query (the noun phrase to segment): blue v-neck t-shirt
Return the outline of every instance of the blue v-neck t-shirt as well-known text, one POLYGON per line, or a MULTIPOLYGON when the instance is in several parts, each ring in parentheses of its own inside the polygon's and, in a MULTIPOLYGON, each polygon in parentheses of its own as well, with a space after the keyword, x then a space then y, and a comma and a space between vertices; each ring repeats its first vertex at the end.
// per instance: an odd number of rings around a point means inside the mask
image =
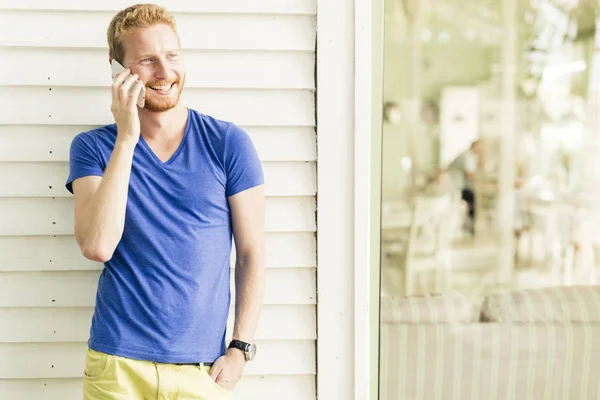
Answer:
MULTIPOLYGON (((111 259, 105 263, 98 282, 95 307, 90 330, 89 347, 98 351, 129 358, 169 363, 213 362, 225 352, 226 328, 230 304, 230 259, 232 247, 232 229, 228 197, 264 183, 262 166, 252 141, 245 131, 234 124, 211 117, 189 108, 187 124, 182 142, 168 161, 161 162, 141 136, 135 150, 132 165, 123 235, 111 259)), ((112 124, 78 134, 71 142, 69 172, 66 187, 72 194, 72 181, 85 176, 102 176, 111 156, 117 136, 116 124, 112 124)))

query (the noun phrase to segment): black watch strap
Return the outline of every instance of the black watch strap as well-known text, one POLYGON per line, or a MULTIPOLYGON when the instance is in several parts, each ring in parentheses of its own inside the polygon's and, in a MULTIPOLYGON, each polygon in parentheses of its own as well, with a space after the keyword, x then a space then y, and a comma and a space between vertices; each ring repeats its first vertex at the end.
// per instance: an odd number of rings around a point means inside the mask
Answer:
POLYGON ((238 349, 244 352, 247 361, 251 361, 254 357, 256 350, 256 346, 252 344, 238 340, 233 339, 230 343, 228 347, 238 349))
POLYGON ((244 351, 244 352, 248 350, 250 346, 250 344, 239 340, 235 340, 235 339, 231 341, 229 345, 229 348, 235 348, 244 351))

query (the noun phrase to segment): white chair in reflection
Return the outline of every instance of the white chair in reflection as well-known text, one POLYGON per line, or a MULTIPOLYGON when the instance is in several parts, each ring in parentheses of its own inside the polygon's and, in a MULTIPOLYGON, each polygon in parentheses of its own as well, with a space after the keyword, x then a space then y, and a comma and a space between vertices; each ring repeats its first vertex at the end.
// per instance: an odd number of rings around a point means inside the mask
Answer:
POLYGON ((406 201, 382 201, 381 232, 382 282, 382 295, 397 296, 403 291, 401 284, 401 272, 405 254, 411 225, 413 217, 413 209, 410 203, 406 201))
POLYGON ((487 236, 493 236, 496 225, 495 217, 496 219, 498 186, 495 178, 480 173, 476 178, 474 182, 475 208, 476 217, 475 218, 475 230, 478 237, 487 236))
POLYGON ((406 251, 403 271, 404 285, 404 295, 408 296, 426 292, 440 292, 448 288, 449 270, 451 266, 451 234, 450 229, 451 225, 452 211, 456 201, 454 196, 446 194, 438 197, 420 197, 416 199, 413 214, 413 219, 410 229, 406 251), (428 281, 418 287, 417 283, 424 275, 433 276, 434 282, 431 287, 428 281))
POLYGON ((539 284, 561 285, 584 284, 595 284, 597 279, 593 256, 593 249, 598 242, 597 228, 599 219, 597 211, 575 197, 569 201, 562 199, 545 200, 536 198, 529 199, 529 210, 535 221, 529 233, 543 238, 543 255, 541 268, 534 272, 546 274, 546 280, 538 279, 539 284))
POLYGON ((574 285, 589 284, 594 285, 598 283, 598 273, 596 263, 596 254, 600 245, 600 235, 598 231, 598 227, 600 223, 600 210, 597 204, 594 203, 582 209, 577 210, 574 216, 575 222, 573 227, 573 231, 569 238, 564 257, 565 262, 564 271, 564 285, 574 285))

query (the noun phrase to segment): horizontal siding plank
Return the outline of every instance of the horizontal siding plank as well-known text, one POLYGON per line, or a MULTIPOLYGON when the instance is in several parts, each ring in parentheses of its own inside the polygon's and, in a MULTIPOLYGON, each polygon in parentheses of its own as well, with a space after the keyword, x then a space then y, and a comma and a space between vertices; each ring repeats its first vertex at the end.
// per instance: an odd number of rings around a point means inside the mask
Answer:
MULTIPOLYGON (((314 51, 316 32, 316 21, 315 16, 239 14, 175 14, 182 47, 186 49, 219 50, 249 50, 314 51)), ((106 31, 113 16, 114 12, 97 12, 93 13, 71 12, 17 11, 5 10, 0 13, 0 46, 80 48, 107 48, 106 31)))
MULTIPOLYGON (((0 236, 0 271, 54 271, 83 270, 100 270, 104 266, 100 263, 91 261, 83 257, 75 240, 72 235, 48 235, 44 236, 0 236)), ((276 233, 267 233, 265 240, 265 263, 268 268, 316 267, 316 240, 313 232, 278 232, 276 233)), ((235 258, 235 248, 232 250, 232 268, 235 258)))
MULTIPOLYGON (((74 222, 72 198, 60 198, 0 198, 0 236, 23 235, 49 235, 72 234, 74 222)), ((266 202, 266 232, 291 232, 316 231, 316 224, 315 215, 316 207, 314 197, 267 197, 266 202)))
MULTIPOLYGON (((245 52, 215 51, 189 51, 184 54, 186 74, 185 88, 291 89, 314 89, 314 54, 303 52, 245 52)), ((53 87, 61 86, 108 87, 111 83, 111 72, 106 50, 17 48, 0 48, 0 85, 35 86, 53 87), (27 65, 27 73, 23 74, 23 65, 27 65)))
MULTIPOLYGON (((6 163, 0 162, 0 182, 5 182, 0 187, 0 197, 72 197, 71 193, 66 189, 64 184, 68 176, 70 166, 65 162, 6 163)), ((316 194, 316 163, 296 162, 264 162, 263 167, 265 178, 265 192, 267 196, 312 196, 316 194)))
MULTIPOLYGON (((316 11, 316 0, 255 0, 251 2, 244 0, 199 1, 195 0, 156 0, 152 1, 142 0, 135 3, 153 3, 166 7, 170 12, 203 13, 230 13, 237 14, 241 13, 280 14, 299 14, 314 15, 316 11)), ((0 9, 27 10, 99 11, 117 11, 133 4, 127 0, 104 0, 100 2, 83 2, 79 0, 54 0, 50 2, 46 0, 0 0, 0 9)))
MULTIPOLYGON (((315 377, 310 375, 266 375, 248 376, 244 374, 234 390, 234 400, 257 400, 257 392, 261 400, 316 400, 315 385, 315 377)), ((0 380, 0 399, 13 400, 81 400, 83 380, 79 378, 68 378, 64 379, 34 379, 0 380)))
MULTIPOLYGON (((311 90, 240 90, 218 89, 198 89, 188 88, 182 92, 181 98, 184 104, 217 118, 234 121, 239 125, 272 126, 314 126, 314 96, 311 90)), ((0 124, 90 124, 99 125, 113 122, 110 106, 110 88, 55 87, 51 89, 47 87, 13 86, 2 86, 0 90, 0 124)))
MULTIPOLYGON (((93 307, 54 307, 52 308, 0 308, 0 325, 11 329, 0 329, 0 342, 5 343, 69 342, 87 342, 89 335, 89 329, 93 312, 93 307)), ((265 305, 262 310, 255 336, 257 340, 316 340, 316 311, 314 305, 265 305)), ((228 341, 233 333, 234 313, 234 308, 231 306, 228 324, 228 341)))
MULTIPOLYGON (((51 343, 19 344, 9 343, 0 345, 0 379, 63 378, 73 378, 81 376, 85 357, 86 343, 51 343)), ((315 362, 315 345, 313 340, 295 340, 293 341, 257 341, 257 358, 252 362, 248 364, 245 370, 245 375, 295 375, 314 374, 316 369, 315 362)))
MULTIPOLYGON (((68 161, 70 143, 77 134, 98 127, 97 125, 0 125, 0 161, 8 162, 13 161, 19 162, 68 161)), ((262 161, 316 161, 316 140, 314 128, 306 127, 242 127, 250 136, 262 161)))
MULTIPOLYGON (((99 275, 99 271, 65 271, 61 272, 0 272, 0 307, 89 307, 95 305, 95 297, 99 275)), ((303 304, 316 304, 316 285, 315 268, 290 268, 288 269, 267 269, 265 281, 265 290, 264 303, 276 305, 303 304)), ((235 292, 234 277, 232 273, 231 284, 232 302, 235 302, 235 292)))

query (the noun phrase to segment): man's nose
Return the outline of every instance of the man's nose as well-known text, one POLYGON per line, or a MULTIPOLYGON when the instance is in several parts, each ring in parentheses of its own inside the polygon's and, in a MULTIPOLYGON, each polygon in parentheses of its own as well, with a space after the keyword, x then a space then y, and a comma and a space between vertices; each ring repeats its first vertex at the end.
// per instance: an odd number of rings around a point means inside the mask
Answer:
POLYGON ((161 79, 164 80, 168 78, 169 78, 169 69, 167 65, 164 61, 160 60, 162 61, 157 62, 156 66, 155 75, 157 79, 161 79))

